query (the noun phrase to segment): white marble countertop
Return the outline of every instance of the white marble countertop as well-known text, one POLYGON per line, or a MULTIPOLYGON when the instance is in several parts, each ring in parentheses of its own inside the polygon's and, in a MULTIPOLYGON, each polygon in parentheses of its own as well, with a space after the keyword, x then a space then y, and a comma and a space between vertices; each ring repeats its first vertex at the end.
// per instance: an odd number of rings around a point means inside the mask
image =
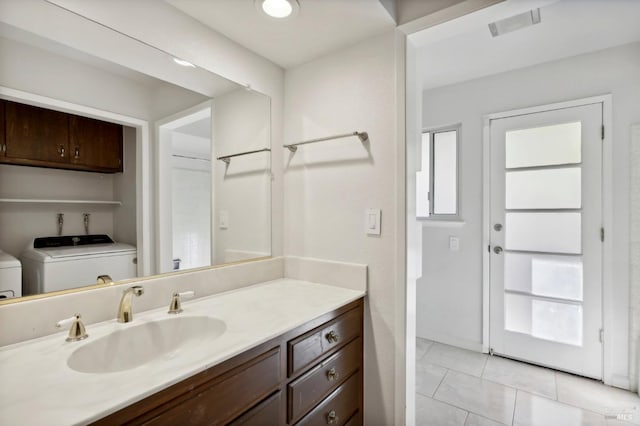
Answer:
POLYGON ((74 371, 67 364, 67 358, 78 348, 114 331, 169 317, 166 307, 145 312, 136 312, 133 300, 134 320, 126 325, 112 320, 87 326, 89 338, 79 342, 65 342, 67 331, 44 337, 0 348, 0 425, 65 425, 90 423, 208 368, 297 327, 323 314, 347 304, 365 295, 363 291, 351 290, 338 287, 285 278, 190 301, 183 301, 184 312, 179 316, 210 316, 226 322, 226 331, 218 338, 206 343, 179 348, 168 356, 159 357, 141 366, 121 372, 93 374, 74 371))

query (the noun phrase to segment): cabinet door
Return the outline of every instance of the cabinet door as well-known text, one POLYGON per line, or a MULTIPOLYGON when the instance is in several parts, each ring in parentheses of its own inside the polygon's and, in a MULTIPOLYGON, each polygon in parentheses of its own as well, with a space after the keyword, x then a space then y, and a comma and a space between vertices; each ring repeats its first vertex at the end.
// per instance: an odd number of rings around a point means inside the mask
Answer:
POLYGON ((70 142, 70 147, 71 151, 70 160, 72 164, 83 166, 94 169, 103 169, 106 171, 122 171, 123 129, 121 125, 116 124, 79 116, 70 116, 69 120, 70 142))
POLYGON ((40 162, 57 163, 68 163, 69 159, 68 138, 68 115, 64 113, 7 101, 5 105, 6 129, 6 144, 5 161, 36 165, 40 162))
POLYGON ((6 148, 5 139, 5 101, 0 98, 0 160, 4 158, 6 154, 5 153, 6 148))

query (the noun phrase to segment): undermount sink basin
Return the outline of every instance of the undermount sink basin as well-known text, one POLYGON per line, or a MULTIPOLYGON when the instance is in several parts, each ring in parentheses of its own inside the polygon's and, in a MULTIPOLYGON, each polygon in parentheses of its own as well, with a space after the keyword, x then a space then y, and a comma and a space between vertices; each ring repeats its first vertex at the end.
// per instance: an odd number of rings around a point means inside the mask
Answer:
POLYGON ((226 330, 226 324, 221 320, 204 316, 188 317, 184 316, 149 322, 124 328, 86 344, 74 351, 70 356, 67 363, 70 368, 78 372, 91 373, 106 373, 122 371, 137 367, 161 357, 171 358, 176 352, 186 350, 204 344, 221 336, 226 330))

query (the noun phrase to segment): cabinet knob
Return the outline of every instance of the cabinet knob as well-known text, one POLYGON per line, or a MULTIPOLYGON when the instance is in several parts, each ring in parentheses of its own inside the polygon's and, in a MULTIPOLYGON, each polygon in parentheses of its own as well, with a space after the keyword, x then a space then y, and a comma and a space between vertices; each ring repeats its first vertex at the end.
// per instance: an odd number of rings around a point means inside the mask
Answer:
POLYGON ((333 342, 336 343, 338 342, 339 338, 338 334, 333 330, 330 331, 330 332, 326 334, 326 338, 329 343, 333 342))
POLYGON ((65 154, 65 149, 63 145, 60 145, 60 151, 59 149, 60 155, 61 156, 59 157, 64 158, 65 154))
POLYGON ((339 420, 339 418, 336 413, 335 410, 331 410, 327 415, 327 424, 330 425, 334 424, 338 424, 339 420))
POLYGON ((74 158, 77 159, 80 157, 79 148, 80 147, 76 147, 74 153, 74 158))
POLYGON ((340 375, 339 374, 336 370, 335 368, 332 368, 326 373, 328 381, 333 381, 339 379, 340 375))

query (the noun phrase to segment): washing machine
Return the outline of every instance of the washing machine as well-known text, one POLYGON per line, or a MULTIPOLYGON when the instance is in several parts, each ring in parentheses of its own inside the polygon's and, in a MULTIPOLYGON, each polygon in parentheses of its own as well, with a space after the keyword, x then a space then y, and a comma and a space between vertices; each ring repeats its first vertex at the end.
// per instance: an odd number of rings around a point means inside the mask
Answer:
POLYGON ((23 272, 22 279, 22 290, 24 295, 36 294, 61 290, 96 284, 100 276, 108 275, 114 281, 137 277, 137 248, 128 244, 114 242, 108 235, 94 235, 47 237, 36 238, 23 252, 20 257, 23 272))
POLYGON ((22 270, 20 261, 7 253, 0 251, 0 300, 22 296, 22 288, 21 284, 22 278, 22 270))

